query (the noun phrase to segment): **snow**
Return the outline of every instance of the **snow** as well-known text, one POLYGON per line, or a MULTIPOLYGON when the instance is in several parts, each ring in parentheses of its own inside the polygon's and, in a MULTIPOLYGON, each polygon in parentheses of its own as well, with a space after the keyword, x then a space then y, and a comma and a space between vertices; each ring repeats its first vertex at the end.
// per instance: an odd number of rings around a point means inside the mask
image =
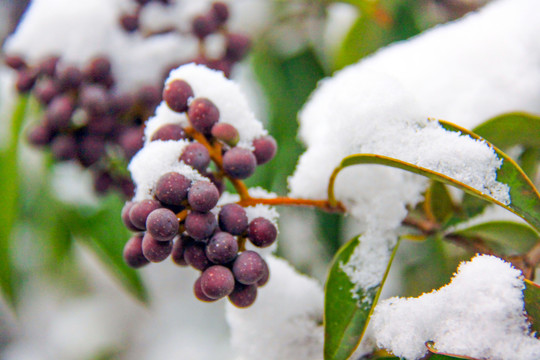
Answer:
POLYGON ((371 320, 378 345, 390 351, 395 355, 410 360, 422 358, 426 353, 425 341, 433 341, 436 349, 441 352, 478 358, 496 360, 534 360, 540 358, 540 341, 530 333, 526 315, 524 311, 523 294, 524 283, 521 276, 521 272, 502 260, 493 256, 481 255, 461 264, 451 283, 440 289, 416 298, 393 298, 382 301, 376 308, 371 320))
POLYGON ((258 289, 257 301, 250 307, 245 309, 239 309, 228 303, 226 307, 226 318, 231 328, 232 346, 236 354, 236 360, 258 359, 262 360, 303 359, 317 360, 323 358, 323 330, 322 326, 323 294, 321 286, 314 280, 298 273, 284 260, 272 256, 267 258, 270 271, 270 281, 263 287, 258 289))

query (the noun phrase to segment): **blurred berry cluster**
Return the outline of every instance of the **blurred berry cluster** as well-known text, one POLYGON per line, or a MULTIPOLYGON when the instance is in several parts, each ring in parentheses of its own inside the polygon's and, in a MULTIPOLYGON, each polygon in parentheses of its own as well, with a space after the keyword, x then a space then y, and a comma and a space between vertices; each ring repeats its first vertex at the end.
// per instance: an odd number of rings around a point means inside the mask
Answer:
POLYGON ((192 180, 179 172, 168 172, 160 176, 147 199, 140 201, 127 202, 122 211, 122 218, 126 227, 136 233, 127 243, 124 249, 124 259, 128 265, 137 268, 152 262, 164 261, 170 254, 175 263, 182 266, 189 265, 202 272, 194 286, 195 297, 203 301, 214 301, 227 296, 232 303, 239 307, 247 307, 255 301, 258 286, 265 285, 270 274, 265 261, 256 251, 246 250, 246 242, 262 248, 272 245, 277 238, 277 229, 273 222, 262 216, 253 217, 249 222, 246 209, 236 203, 218 204, 223 193, 225 180, 237 182, 252 175, 257 166, 270 161, 276 153, 276 141, 270 136, 262 136, 252 141, 252 150, 237 145, 239 138, 237 129, 230 124, 220 121, 220 110, 210 99, 195 96, 191 86, 184 80, 175 79, 167 83, 163 93, 163 98, 168 107, 175 112, 187 114, 189 126, 184 127, 179 124, 168 124, 160 126, 151 136, 150 141, 173 141, 186 142, 178 161, 201 173, 203 180, 192 180))
MULTIPOLYGON (((184 63, 193 62, 198 64, 205 65, 210 68, 223 71, 226 77, 229 77, 234 64, 243 59, 247 54, 251 44, 250 38, 243 34, 230 32, 227 28, 227 22, 230 16, 229 7, 224 2, 213 2, 207 13, 201 14, 193 18, 191 24, 191 35, 195 36, 199 42, 199 51, 196 57, 186 62, 181 63, 171 64, 169 69, 164 73, 168 74, 169 70, 176 68, 184 63), (209 56, 205 50, 205 41, 208 36, 219 32, 224 38, 225 42, 225 48, 218 58, 209 56)), ((120 20, 122 27, 129 32, 143 32, 144 37, 153 36, 158 36, 165 33, 177 32, 184 33, 180 28, 168 27, 147 33, 142 31, 140 27, 140 15, 145 6, 153 2, 160 3, 165 6, 169 5, 173 6, 174 0, 132 0, 137 4, 133 13, 125 13, 120 20)))

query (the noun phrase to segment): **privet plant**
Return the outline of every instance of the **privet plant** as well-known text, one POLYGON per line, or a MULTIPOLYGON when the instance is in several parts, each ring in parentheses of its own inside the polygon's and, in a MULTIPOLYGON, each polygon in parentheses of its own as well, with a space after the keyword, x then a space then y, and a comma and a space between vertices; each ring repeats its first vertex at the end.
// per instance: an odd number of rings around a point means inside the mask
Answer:
MULTIPOLYGON (((126 292, 169 320, 153 326, 126 320, 148 310, 113 304, 108 317, 95 318, 130 335, 63 351, 40 348, 55 358, 128 358, 333 359, 540 359, 540 287, 533 282, 540 262, 540 171, 540 81, 539 4, 536 0, 438 1, 230 1, 34 0, 3 47, 5 88, 1 109, 12 116, 3 120, 0 153, 2 220, 0 243, 1 287, 8 311, 25 312, 35 271, 57 284, 78 284, 72 293, 91 295, 89 280, 82 275, 79 245, 91 251, 126 292), (186 283, 167 282, 166 288, 179 288, 190 297, 168 297, 156 307, 159 289, 149 279, 171 269, 175 279, 188 279, 186 283), (196 300, 224 315, 230 331, 226 344, 209 350, 203 341, 223 342, 213 315, 204 318, 196 300), (195 326, 171 309, 183 307, 200 319, 195 326), (183 334, 164 345, 154 337, 173 330, 183 334), (152 342, 139 327, 150 328, 152 342), (30 165, 37 151, 40 165, 30 165)), ((22 357, 26 343, 13 334, 2 352, 7 359, 22 357)), ((80 322, 57 339, 60 343, 87 326, 80 322)))

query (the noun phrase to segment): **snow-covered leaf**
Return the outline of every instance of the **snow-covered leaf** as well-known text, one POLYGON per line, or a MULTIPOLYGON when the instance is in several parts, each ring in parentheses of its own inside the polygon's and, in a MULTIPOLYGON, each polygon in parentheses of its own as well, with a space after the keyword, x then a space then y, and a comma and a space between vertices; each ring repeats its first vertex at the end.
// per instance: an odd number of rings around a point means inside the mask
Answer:
POLYGON ((524 293, 525 309, 528 315, 528 319, 530 324, 533 331, 536 331, 536 337, 540 336, 540 285, 526 279, 524 280, 525 286, 524 293))
POLYGON ((0 286, 5 299, 10 305, 15 306, 18 281, 16 281, 12 261, 10 257, 10 240, 13 227, 15 224, 19 207, 18 203, 19 191, 19 177, 17 167, 18 145, 18 136, 25 117, 28 101, 28 96, 20 96, 16 105, 11 121, 11 132, 7 140, 7 145, 0 153, 0 175, 2 186, 0 186, 0 204, 2 209, 0 213, 0 286))
POLYGON ((338 252, 335 257, 328 276, 325 288, 325 300, 324 323, 325 329, 324 360, 333 360, 348 359, 360 342, 367 326, 374 307, 377 303, 378 298, 398 245, 395 246, 382 281, 378 285, 368 289, 362 288, 357 289, 343 269, 343 265, 348 262, 355 249, 360 243, 362 236, 360 235, 347 242, 338 252))
POLYGON ((432 342, 428 342, 427 341, 426 346, 431 354, 428 359, 435 360, 451 360, 455 359, 456 360, 460 359, 473 360, 477 360, 477 359, 470 357, 464 356, 454 355, 438 352, 435 348, 433 343, 432 342))

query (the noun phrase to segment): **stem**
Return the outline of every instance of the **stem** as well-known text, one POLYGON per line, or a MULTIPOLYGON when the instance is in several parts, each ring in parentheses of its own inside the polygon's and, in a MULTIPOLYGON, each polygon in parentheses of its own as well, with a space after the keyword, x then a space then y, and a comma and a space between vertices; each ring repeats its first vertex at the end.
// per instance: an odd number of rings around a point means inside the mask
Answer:
POLYGON ((282 205, 287 206, 300 206, 315 207, 319 208, 328 212, 340 212, 342 213, 346 211, 345 207, 339 201, 334 205, 330 204, 330 202, 326 200, 320 200, 304 199, 284 197, 266 198, 250 198, 240 200, 238 203, 242 206, 253 206, 259 204, 269 205, 276 206, 282 205))

